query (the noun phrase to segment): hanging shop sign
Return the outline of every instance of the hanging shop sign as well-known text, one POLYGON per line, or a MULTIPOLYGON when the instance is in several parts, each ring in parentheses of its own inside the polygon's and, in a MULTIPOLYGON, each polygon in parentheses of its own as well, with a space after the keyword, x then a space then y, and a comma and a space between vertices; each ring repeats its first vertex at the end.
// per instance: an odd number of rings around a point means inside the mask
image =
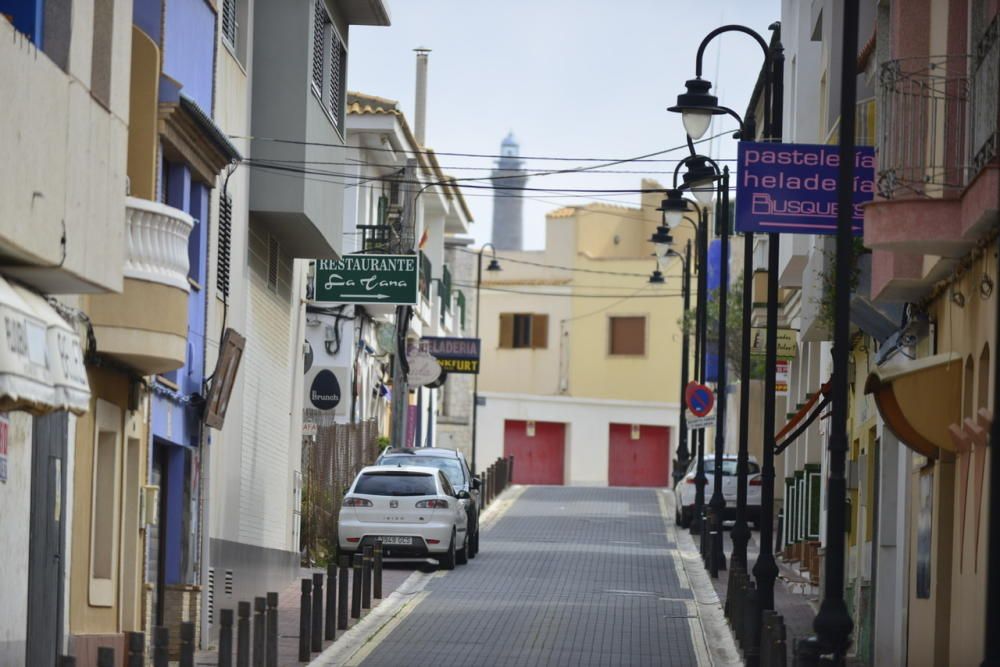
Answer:
POLYGON ((790 376, 790 360, 777 360, 775 368, 775 391, 777 396, 788 396, 788 388, 790 376))
POLYGON ((411 387, 428 385, 434 383, 442 373, 443 369, 436 358, 422 348, 411 347, 407 354, 407 360, 409 368, 407 375, 407 382, 411 387))
MULTIPOLYGON (((835 234, 837 225, 837 186, 840 161, 839 147, 825 144, 783 144, 739 141, 738 151, 736 209, 736 230, 740 232, 767 233, 835 234)), ((855 235, 861 235, 863 230, 863 204, 873 199, 875 192, 875 159, 873 147, 860 147, 855 148, 853 190, 852 230, 855 235)))
MULTIPOLYGON (((777 358, 794 359, 797 353, 797 337, 798 331, 793 329, 782 329, 777 329, 777 358)), ((753 327, 751 330, 751 354, 755 356, 764 356, 766 352, 766 328, 760 327, 753 327)))
POLYGON ((421 339, 429 353, 437 359, 442 369, 449 373, 464 374, 478 374, 480 358, 480 339, 471 338, 425 337, 421 339))
POLYGON ((345 256, 338 260, 316 260, 313 295, 316 302, 337 303, 379 303, 389 305, 416 305, 418 296, 419 274, 419 263, 416 255, 364 255, 357 254, 345 256))
POLYGON ((346 386, 347 369, 342 367, 314 367, 305 375, 306 389, 306 399, 308 407, 325 412, 334 411, 342 400, 342 387, 346 386))

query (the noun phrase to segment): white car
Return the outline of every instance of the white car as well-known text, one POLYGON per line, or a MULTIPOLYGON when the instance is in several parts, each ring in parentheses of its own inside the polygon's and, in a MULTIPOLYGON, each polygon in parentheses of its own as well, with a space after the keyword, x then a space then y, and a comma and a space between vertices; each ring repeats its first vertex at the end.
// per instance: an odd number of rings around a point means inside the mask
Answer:
MULTIPOLYGON (((693 459, 686 474, 675 486, 677 504, 676 523, 682 527, 688 527, 694 517, 696 488, 695 480, 697 460, 693 459)), ((733 454, 724 454, 722 464, 722 489, 726 504, 723 520, 736 520, 737 474, 737 456, 733 454)), ((760 468, 755 458, 751 456, 748 460, 747 513, 747 520, 751 522, 755 528, 759 528, 761 501, 761 483, 760 468)), ((704 494, 704 502, 707 507, 714 489, 714 480, 715 458, 710 452, 706 457, 704 463, 706 483, 704 494)))
POLYGON ((370 466, 361 470, 345 496, 338 520, 338 540, 341 553, 352 554, 381 537, 384 558, 417 559, 430 557, 437 559, 443 569, 454 569, 456 564, 465 564, 468 559, 468 521, 462 501, 469 498, 468 490, 455 491, 442 471, 431 467, 392 465, 388 466, 370 466))

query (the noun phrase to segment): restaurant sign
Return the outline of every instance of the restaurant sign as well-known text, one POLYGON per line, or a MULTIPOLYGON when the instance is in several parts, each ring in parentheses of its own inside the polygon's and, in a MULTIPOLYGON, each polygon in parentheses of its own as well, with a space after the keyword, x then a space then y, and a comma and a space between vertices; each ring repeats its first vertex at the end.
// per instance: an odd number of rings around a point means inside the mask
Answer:
POLYGON ((478 374, 480 357, 480 339, 469 338, 425 337, 421 340, 426 346, 427 351, 436 358, 442 369, 449 373, 464 374, 478 374))
POLYGON ((379 303, 389 305, 415 305, 418 299, 419 263, 416 255, 355 255, 345 255, 339 260, 316 260, 313 295, 316 302, 333 303, 379 303))
MULTIPOLYGON (((797 339, 798 331, 794 329, 780 328, 777 331, 777 358, 792 359, 796 357, 797 349, 797 339)), ((766 328, 762 327, 753 327, 751 330, 751 354, 754 356, 764 356, 766 353, 766 328)))

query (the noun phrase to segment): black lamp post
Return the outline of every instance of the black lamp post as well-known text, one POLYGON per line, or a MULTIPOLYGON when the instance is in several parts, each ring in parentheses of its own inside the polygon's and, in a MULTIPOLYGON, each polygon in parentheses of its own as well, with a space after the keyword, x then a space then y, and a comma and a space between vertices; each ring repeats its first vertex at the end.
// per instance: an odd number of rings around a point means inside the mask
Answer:
MULTIPOLYGON (((501 268, 496 258, 496 250, 492 243, 485 243, 477 254, 476 307, 476 319, 475 336, 478 341, 480 337, 481 290, 483 253, 488 247, 491 252, 491 258, 486 271, 500 271, 501 268)), ((479 400, 478 389, 478 381, 479 373, 474 375, 474 383, 472 421, 472 472, 476 473, 477 417, 479 400)))

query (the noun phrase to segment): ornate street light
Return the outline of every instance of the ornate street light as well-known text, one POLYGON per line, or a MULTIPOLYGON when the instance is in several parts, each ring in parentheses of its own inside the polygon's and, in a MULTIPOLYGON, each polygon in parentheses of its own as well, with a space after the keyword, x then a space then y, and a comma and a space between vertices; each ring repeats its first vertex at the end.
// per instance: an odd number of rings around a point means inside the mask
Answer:
MULTIPOLYGON (((496 258, 496 250, 492 243, 486 243, 480 249, 477 256, 476 306, 476 317, 475 338, 479 340, 481 301, 481 292, 483 253, 488 247, 491 252, 491 258, 486 270, 490 272, 496 272, 502 270, 496 258)), ((478 391, 478 381, 479 373, 474 375, 474 382, 472 422, 472 451, 471 460, 472 472, 476 473, 477 417, 479 400, 478 391)))

